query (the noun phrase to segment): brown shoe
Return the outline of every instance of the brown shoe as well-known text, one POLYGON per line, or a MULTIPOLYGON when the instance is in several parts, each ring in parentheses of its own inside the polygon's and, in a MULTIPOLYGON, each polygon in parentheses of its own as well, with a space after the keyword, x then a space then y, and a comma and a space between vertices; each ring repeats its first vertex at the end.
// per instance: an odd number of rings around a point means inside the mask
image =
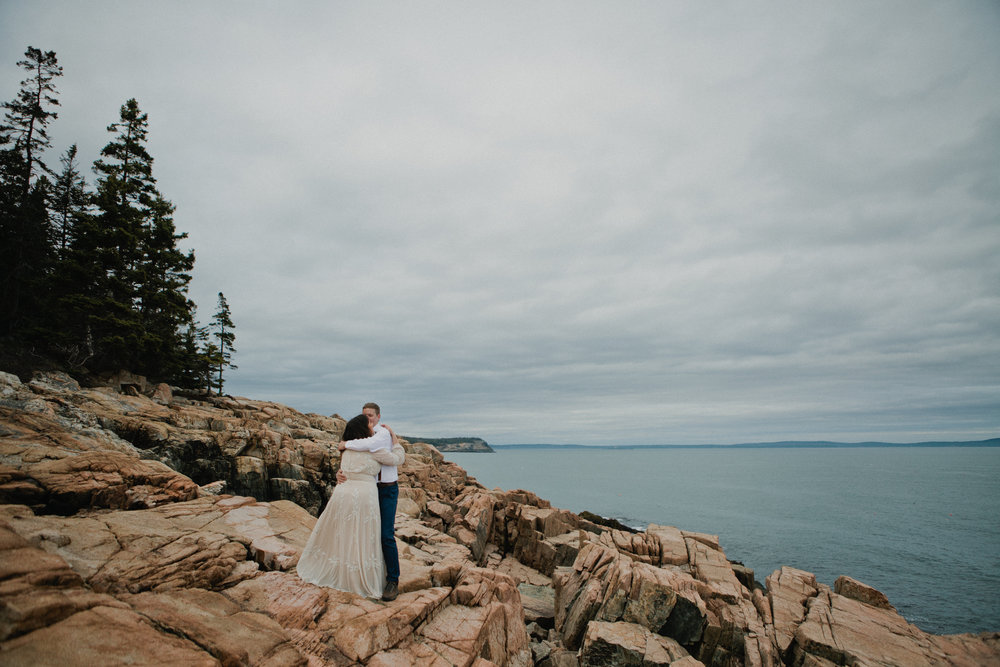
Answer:
POLYGON ((394 581, 387 582, 381 599, 384 601, 390 601, 395 600, 398 596, 398 583, 394 581))

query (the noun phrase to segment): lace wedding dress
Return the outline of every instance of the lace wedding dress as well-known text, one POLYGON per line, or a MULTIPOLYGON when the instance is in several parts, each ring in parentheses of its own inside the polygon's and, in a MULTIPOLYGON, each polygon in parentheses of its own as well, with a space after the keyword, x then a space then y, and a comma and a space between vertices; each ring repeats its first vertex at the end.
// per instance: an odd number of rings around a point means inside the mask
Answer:
POLYGON ((310 583, 373 598, 381 598, 385 581, 385 568, 380 541, 380 521, 376 477, 380 470, 380 465, 370 452, 344 450, 341 461, 341 470, 347 475, 347 481, 337 485, 326 507, 318 519, 297 565, 297 572, 301 579, 310 583))

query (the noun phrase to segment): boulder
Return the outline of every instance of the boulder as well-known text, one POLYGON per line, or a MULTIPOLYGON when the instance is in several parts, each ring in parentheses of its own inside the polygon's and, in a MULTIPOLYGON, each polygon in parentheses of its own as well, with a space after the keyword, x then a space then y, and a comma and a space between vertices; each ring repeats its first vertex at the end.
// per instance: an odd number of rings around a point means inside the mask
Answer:
POLYGON ((647 534, 659 542, 660 561, 657 565, 683 565, 688 563, 688 551, 685 539, 680 530, 674 527, 650 524, 647 529, 647 534))
POLYGON ((173 394, 170 386, 165 383, 158 383, 153 389, 150 395, 151 400, 162 405, 168 405, 173 402, 173 394))
POLYGON ((691 537, 685 538, 688 549, 689 559, 695 578, 704 584, 701 588, 702 596, 708 598, 719 598, 730 604, 734 604, 750 594, 740 582, 736 576, 731 564, 720 549, 709 544, 691 537))
MULTIPOLYGON (((50 371, 46 372, 38 372, 34 373, 29 385, 32 390, 42 394, 49 393, 56 393, 56 394, 79 391, 81 387, 78 382, 65 372, 57 371, 50 371)), ((141 378, 139 382, 145 382, 141 378)))
POLYGON ((835 582, 834 587, 834 591, 839 595, 859 601, 872 606, 884 609, 894 609, 884 594, 874 588, 847 576, 840 576, 835 582))
POLYGON ((660 666, 690 667, 703 664, 692 658, 675 640, 652 633, 644 626, 632 623, 613 623, 598 621, 593 621, 588 624, 580 654, 580 665, 597 667, 609 665, 645 667, 660 666))
POLYGON ((820 592, 814 574, 785 566, 768 576, 766 582, 772 617, 772 621, 778 648, 782 653, 787 651, 794 637, 796 629, 805 618, 808 611, 808 602, 820 592))
POLYGON ((48 512, 70 514, 82 509, 106 508, 111 509, 142 509, 192 499, 198 495, 198 486, 189 479, 157 461, 147 461, 119 452, 98 452, 94 451, 43 462, 21 469, 44 490, 48 512))
POLYGON ((4 398, 15 395, 17 391, 22 385, 20 378, 14 374, 0 371, 0 397, 4 398))
POLYGON ((550 629, 554 627, 555 619, 555 592, 551 586, 540 586, 523 583, 518 585, 518 591, 521 597, 521 603, 524 610, 525 623, 537 623, 541 628, 550 629))
POLYGON ((589 543, 582 548, 572 568, 562 568, 553 578, 555 586, 556 628, 568 648, 579 648, 588 624, 593 620, 612 622, 620 621, 641 625, 653 633, 673 632, 680 643, 693 644, 699 642, 707 617, 707 609, 697 590, 697 583, 688 574, 664 569, 636 561, 600 544, 589 543))
MULTIPOLYGON (((482 562, 486 544, 493 532, 494 508, 497 500, 492 494, 484 492, 467 495, 459 502, 457 510, 460 518, 456 521, 456 516, 452 515, 450 534, 472 551, 473 558, 478 562, 482 562)), ((443 521, 448 514, 444 512, 438 515, 443 521)))
POLYGON ((115 593, 191 588, 220 589, 257 574, 260 569, 288 569, 294 566, 315 520, 303 510, 284 500, 273 504, 259 504, 250 499, 221 496, 203 498, 148 510, 111 512, 78 519, 35 515, 26 507, 0 506, 0 516, 15 524, 18 533, 68 561, 95 591, 115 593))
POLYGON ((552 588, 552 582, 551 578, 509 556, 501 556, 498 551, 493 551, 486 566, 510 576, 519 584, 524 583, 534 586, 552 588))
POLYGON ((403 593, 390 604, 365 600, 353 595, 305 584, 289 573, 271 572, 241 583, 224 593, 244 609, 268 615, 289 631, 298 650, 324 662, 334 664, 419 664, 435 653, 451 656, 454 664, 468 664, 476 657, 507 665, 528 665, 530 654, 527 637, 513 583, 492 573, 471 568, 466 570, 455 587, 434 587, 403 593))
POLYGON ((884 664, 913 666, 942 664, 940 657, 935 655, 936 647, 927 635, 892 611, 874 607, 831 592, 826 589, 809 599, 807 617, 796 629, 791 654, 797 660, 805 661, 809 657, 824 659, 838 665, 857 664, 884 664))
POLYGON ((657 565, 661 565, 661 551, 659 537, 651 534, 617 530, 609 530, 603 532, 598 536, 597 541, 606 546, 617 550, 622 553, 639 562, 657 565))

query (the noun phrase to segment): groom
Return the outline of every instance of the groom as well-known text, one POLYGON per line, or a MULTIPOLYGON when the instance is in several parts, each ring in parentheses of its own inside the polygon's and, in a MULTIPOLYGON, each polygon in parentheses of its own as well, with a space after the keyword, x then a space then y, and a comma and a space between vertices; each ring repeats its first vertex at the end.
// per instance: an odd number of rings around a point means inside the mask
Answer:
MULTIPOLYGON (((396 466, 382 465, 377 484, 380 512, 381 534, 381 544, 386 567, 386 583, 381 599, 385 601, 393 601, 398 595, 398 583, 400 572, 397 547, 394 532, 394 522, 398 500, 398 470, 396 466)), ((374 436, 386 431, 391 437, 391 445, 397 444, 397 439, 390 429, 379 424, 380 416, 380 407, 374 403, 366 403, 363 407, 362 413, 367 417, 374 436)), ((391 446, 379 443, 365 447, 365 451, 372 447, 379 449, 391 446)), ((351 444, 361 442, 356 440, 342 443, 340 449, 347 447, 354 449, 351 444)), ((342 483, 347 477, 339 470, 337 476, 337 484, 342 483)), ((390 440, 383 437, 378 440, 390 440)))

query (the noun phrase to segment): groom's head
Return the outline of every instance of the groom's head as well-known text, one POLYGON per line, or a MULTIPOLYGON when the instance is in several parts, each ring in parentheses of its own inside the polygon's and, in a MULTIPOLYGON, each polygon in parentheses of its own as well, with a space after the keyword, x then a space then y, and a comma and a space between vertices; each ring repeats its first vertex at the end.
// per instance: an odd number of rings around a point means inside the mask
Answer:
POLYGON ((371 402, 364 404, 362 412, 368 419, 370 428, 374 429, 380 418, 380 408, 376 403, 371 402))

